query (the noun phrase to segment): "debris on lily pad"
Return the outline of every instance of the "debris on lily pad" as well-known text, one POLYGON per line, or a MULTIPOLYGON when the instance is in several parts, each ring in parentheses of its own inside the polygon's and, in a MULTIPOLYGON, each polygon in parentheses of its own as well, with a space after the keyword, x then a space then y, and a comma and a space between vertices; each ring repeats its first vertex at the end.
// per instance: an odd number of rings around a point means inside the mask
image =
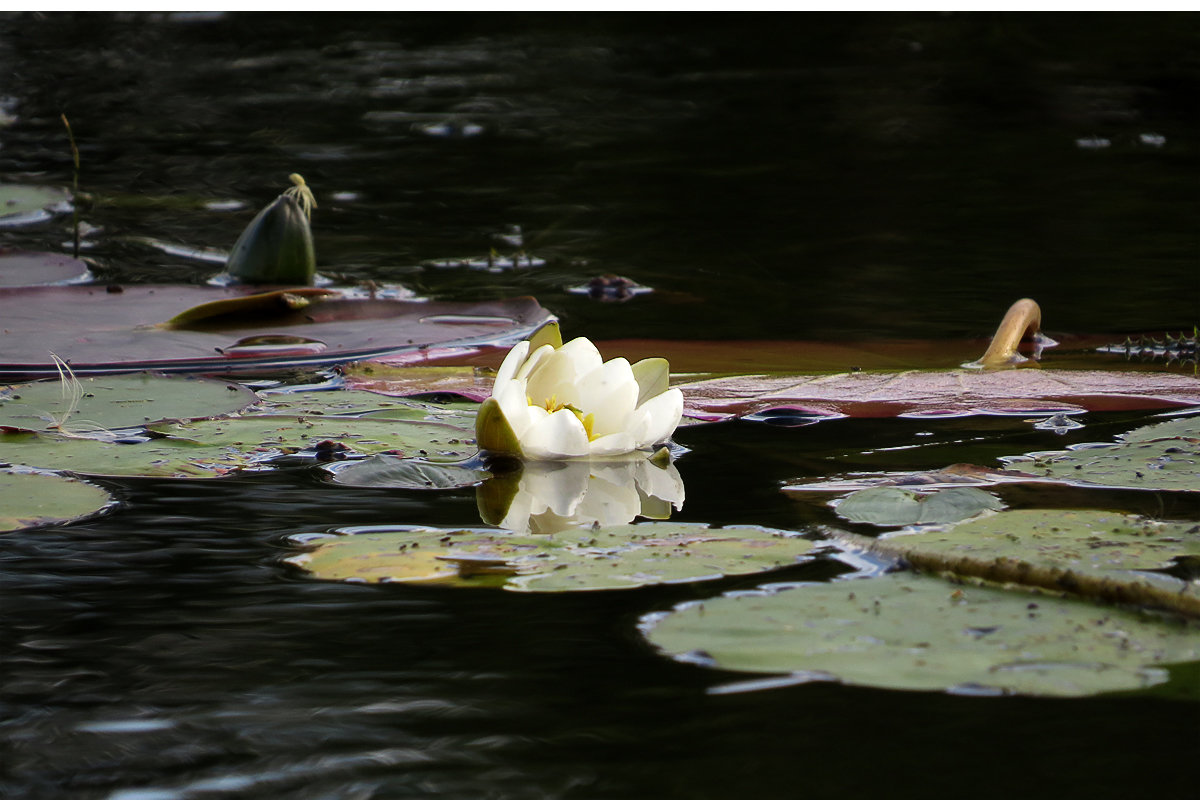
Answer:
POLYGON ((150 422, 168 419, 192 419, 218 416, 239 411, 259 399, 253 391, 240 384, 192 376, 172 376, 149 373, 134 373, 91 378, 46 380, 0 388, 0 427, 22 430, 56 430, 78 433, 144 426, 150 422))
POLYGON ((1142 427, 1121 436, 1116 444, 1081 446, 1066 450, 1004 459, 1007 465, 1043 478, 1078 485, 1098 485, 1119 488, 1200 492, 1200 416, 1190 416, 1142 427))
POLYGON ((699 523, 646 522, 637 524, 576 528, 545 536, 481 529, 460 530, 390 526, 349 528, 339 535, 304 540, 312 549, 286 560, 319 579, 365 582, 435 582, 456 586, 487 586, 522 592, 562 592, 636 588, 649 585, 693 582, 768 571, 794 564, 807 555, 814 544, 794 533, 751 526, 710 527, 699 523))
POLYGON ((952 523, 976 516, 984 512, 999 510, 1005 506, 996 496, 973 487, 956 487, 938 490, 918 492, 908 488, 881 486, 855 491, 839 501, 835 507, 837 515, 854 522, 860 522, 883 526, 902 526, 952 523))
POLYGON ((77 521, 91 516, 105 510, 114 502, 114 498, 102 488, 73 478, 45 473, 0 471, 0 532, 77 521))
POLYGON ((1200 660, 1200 625, 1072 600, 981 586, 961 585, 903 571, 873 578, 787 586, 754 593, 743 592, 683 605, 670 612, 646 617, 641 628, 648 641, 664 653, 681 661, 724 670, 791 675, 796 681, 827 680, 886 689, 937 691, 968 694, 1012 694, 1073 697, 1145 688, 1169 681, 1168 665, 1200 660))

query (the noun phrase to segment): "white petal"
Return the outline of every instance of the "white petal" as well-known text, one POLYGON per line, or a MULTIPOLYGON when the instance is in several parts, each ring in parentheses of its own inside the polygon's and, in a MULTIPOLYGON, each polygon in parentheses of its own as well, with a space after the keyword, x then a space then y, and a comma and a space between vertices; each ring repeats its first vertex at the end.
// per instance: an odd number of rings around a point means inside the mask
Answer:
POLYGON ((521 446, 527 457, 537 460, 550 460, 562 458, 573 458, 587 455, 589 451, 586 433, 582 424, 573 412, 563 408, 530 425, 521 438, 521 446))
POLYGON ((581 376, 601 366, 603 360, 599 352, 593 343, 585 337, 579 337, 564 344, 559 350, 570 358, 575 365, 575 375, 581 376))
POLYGON ((638 448, 638 442, 630 433, 623 431, 596 438, 589 443, 589 451, 592 456, 608 456, 628 453, 638 448))
POLYGON ((495 379, 495 387, 501 387, 513 378, 520 367, 525 363, 530 347, 529 341, 522 341, 513 347, 506 356, 497 372, 495 379))
POLYGON ((540 359, 535 368, 530 371, 528 379, 528 395, 533 404, 542 405, 553 398, 558 404, 574 402, 576 393, 574 384, 576 379, 575 365, 570 355, 559 349, 540 359))
POLYGON ((527 402, 525 382, 521 380, 510 380, 494 391, 493 396, 499 405, 515 436, 520 440, 531 423, 530 407, 527 402))
POLYGON ((578 406, 582 412, 594 415, 592 434, 597 437, 627 430, 631 416, 635 409, 640 390, 628 361, 623 358, 615 358, 577 380, 578 406))
POLYGON ((517 378, 527 379, 531 373, 542 360, 554 352, 554 348, 548 344, 540 347, 531 354, 520 367, 516 374, 517 378))
POLYGON ((647 401, 638 410, 638 415, 646 415, 638 421, 641 429, 635 432, 639 447, 645 447, 663 442, 671 436, 681 420, 683 407, 682 392, 677 388, 673 388, 647 401))

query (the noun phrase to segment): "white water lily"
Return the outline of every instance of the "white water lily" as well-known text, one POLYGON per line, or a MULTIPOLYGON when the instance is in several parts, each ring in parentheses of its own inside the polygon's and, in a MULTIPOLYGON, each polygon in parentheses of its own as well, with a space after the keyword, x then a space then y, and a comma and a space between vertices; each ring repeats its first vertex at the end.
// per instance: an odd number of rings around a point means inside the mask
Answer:
POLYGON ((609 458, 645 450, 670 438, 682 417, 683 399, 680 390, 668 388, 669 366, 665 359, 651 357, 632 365, 623 357, 604 362, 596 347, 582 336, 562 345, 555 326, 549 326, 531 340, 522 341, 509 352, 498 371, 491 396, 480 408, 475 429, 480 449, 513 455, 529 460, 556 460, 580 458, 609 458), (537 345, 539 339, 548 339, 548 343, 537 345))
POLYGON ((684 499, 684 484, 675 466, 669 463, 661 465, 645 458, 636 460, 597 462, 580 460, 524 464, 519 476, 497 477, 484 482, 478 489, 479 510, 485 522, 519 533, 549 534, 582 525, 621 526, 639 517, 668 520, 673 510, 681 509, 684 499))

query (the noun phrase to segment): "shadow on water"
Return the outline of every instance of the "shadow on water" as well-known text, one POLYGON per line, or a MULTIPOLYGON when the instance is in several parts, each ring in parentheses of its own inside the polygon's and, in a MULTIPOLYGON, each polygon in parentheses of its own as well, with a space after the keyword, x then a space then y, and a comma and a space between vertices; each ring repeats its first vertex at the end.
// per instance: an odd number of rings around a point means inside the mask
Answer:
MULTIPOLYGON (((12 118, 0 130, 4 180, 70 184, 70 160, 57 115, 68 113, 82 150, 87 251, 105 282, 203 281, 214 265, 144 245, 143 237, 193 248, 228 248, 247 219, 298 170, 319 194, 314 224, 320 271, 346 278, 401 281, 427 296, 462 299, 533 293, 575 334, 604 338, 953 338, 987 333, 1010 300, 1029 294, 1042 302, 1048 327, 1080 332, 1188 328, 1195 322, 1197 15, 906 15, 682 16, 678 15, 0 15, 1 102, 12 118), (618 273, 658 290, 622 304, 597 304, 563 290, 603 273, 618 273), (430 264, 485 256, 490 249, 546 258, 546 267, 492 272, 430 264)), ((290 535, 367 524, 477 525, 473 492, 423 493, 337 488, 300 469, 219 481, 114 481, 123 507, 95 521, 0 536, 1 795, 21 799, 79 798, 730 797, 922 795, 1119 797, 1184 789, 1198 734, 1194 705, 1140 695, 1065 701, 891 693, 821 683, 748 693, 706 693, 741 677, 661 659, 636 634, 640 615, 756 580, 561 597, 311 582, 284 565, 290 535)), ((979 418, 941 422, 841 421, 788 430, 741 422, 679 431, 688 499, 679 519, 811 529, 828 520, 828 509, 783 498, 780 482, 860 469, 918 469, 1107 437, 1102 419, 1069 437, 979 418)), ((60 250, 65 236, 62 221, 0 232, 2 246, 60 250)), ((784 572, 781 579, 830 580, 844 568, 822 558, 784 572)), ((1147 494, 1113 496, 1116 506, 1149 513, 1147 494)), ((1195 503, 1167 499, 1175 513, 1195 518, 1195 503)))

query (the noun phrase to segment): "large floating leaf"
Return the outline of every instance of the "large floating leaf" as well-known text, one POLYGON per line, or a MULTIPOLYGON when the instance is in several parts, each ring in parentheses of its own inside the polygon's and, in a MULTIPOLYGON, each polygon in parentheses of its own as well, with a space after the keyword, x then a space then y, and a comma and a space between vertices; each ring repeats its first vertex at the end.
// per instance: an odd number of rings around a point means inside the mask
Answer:
POLYGON ((974 487, 956 487, 933 491, 918 492, 910 489, 897 487, 872 487, 853 492, 839 502, 836 508, 838 515, 851 521, 886 526, 900 526, 934 524, 957 522, 977 515, 988 510, 1000 510, 1004 504, 995 496, 974 487))
POLYGON ((797 679, 835 679, 846 683, 892 689, 1016 693, 1034 695, 1076 696, 1149 687, 1169 679, 1164 665, 1200 660, 1200 626, 1077 601, 984 587, 957 586, 936 578, 898 573, 870 579, 806 585, 771 592, 743 593, 690 604, 647 621, 642 628, 651 643, 675 658, 727 670, 796 674, 797 679))
POLYGON ((30 527, 75 521, 104 510, 113 502, 112 496, 102 488, 67 477, 36 473, 23 473, 0 471, 0 532, 30 527))
POLYGON ((1200 586, 1162 574, 1145 573, 1200 559, 1200 524, 1158 522, 1114 512, 1055 510, 1012 510, 981 519, 967 521, 946 529, 874 540, 849 534, 838 534, 844 542, 901 558, 921 569, 979 578, 998 583, 1017 583, 1036 588, 1070 592, 1105 601, 1161 607, 1200 618, 1200 586))
POLYGON ((81 260, 57 253, 12 251, 0 251, 0 287, 64 285, 91 281, 92 275, 87 264, 81 260))
POLYGON ((71 211, 70 194, 62 188, 34 185, 9 184, 0 184, 0 228, 41 222, 51 219, 54 215, 71 211))
POLYGON ((685 414, 701 419, 717 420, 782 409, 816 417, 962 416, 980 414, 1046 414, 1059 412, 1143 409, 1200 404, 1200 380, 1190 375, 1124 372, 1025 369, 990 372, 969 370, 887 373, 850 373, 816 376, 769 376, 757 375, 717 378, 678 385, 685 397, 685 414))
POLYGON ((238 384, 190 376, 169 376, 146 373, 80 379, 76 381, 48 380, 7 387, 0 391, 0 427, 36 430, 64 429, 73 432, 139 427, 149 422, 165 419, 190 419, 216 416, 236 412, 258 399, 254 392, 238 384))
POLYGON ((359 528, 346 531, 348 535, 317 539, 313 549, 287 560, 321 579, 375 582, 443 582, 459 586, 499 585, 510 591, 549 592, 634 588, 652 584, 689 582, 766 571, 793 564, 810 550, 813 543, 786 532, 739 525, 715 529, 702 524, 658 522, 569 529, 550 536, 520 535, 498 530, 456 530, 398 527, 359 528))
POLYGON ((1044 478, 1080 485, 1096 485, 1138 489, 1200 491, 1200 415, 1143 427, 1122 436, 1117 444, 1083 447, 1069 450, 1005 459, 1013 468, 1044 478))
POLYGON ((154 424, 151 429, 158 436, 147 441, 115 442, 41 434, 0 432, 0 457, 8 462, 35 467, 76 472, 82 474, 169 477, 217 477, 236 470, 262 468, 274 457, 303 451, 325 454, 333 458, 346 451, 364 455, 389 451, 434 460, 458 461, 477 452, 461 429, 439 423, 318 417, 253 416, 248 417, 154 424))
MULTIPOLYGON (((685 416, 697 421, 717 421, 757 414, 780 414, 817 419, 845 417, 934 417, 980 415, 1045 415, 1091 411, 1149 409, 1200 404, 1200 379, 1184 374, 1023 369, 989 373, 975 370, 912 371, 879 373, 855 372, 824 375, 745 375, 676 382, 685 397, 685 416)), ((361 365, 349 377, 356 387, 401 396, 444 391, 480 400, 490 395, 492 376, 477 367, 498 365, 505 351, 497 349, 476 349, 470 351, 446 350, 443 361, 452 363, 396 368, 387 364, 392 358, 361 365)), ((437 352, 423 354, 423 360, 438 361, 437 352)), ((613 353, 625 356, 618 342, 613 353)), ((752 349, 754 343, 740 343, 743 348, 752 349)), ((671 367, 680 370, 674 359, 671 367)))
POLYGON ((453 366, 397 366, 376 362, 354 364, 346 373, 346 379, 349 385, 362 389, 395 396, 412 396, 432 394, 453 394, 479 402, 490 396, 493 382, 493 373, 473 367, 453 366))
POLYGON ((269 447, 288 451, 307 450, 323 442, 343 446, 356 453, 366 455, 385 452, 433 460, 454 461, 464 459, 477 451, 471 438, 460 428, 442 423, 360 418, 269 416, 265 415, 155 424, 150 429, 156 433, 206 446, 246 448, 269 447))
POLYGON ((475 416, 479 407, 478 403, 466 401, 446 403, 391 397, 373 392, 350 389, 271 392, 264 394, 261 404, 249 410, 248 414, 357 416, 366 415, 375 418, 420 420, 453 424, 467 431, 473 431, 475 416))
POLYGON ((245 296, 254 290, 247 287, 149 286, 110 287, 64 286, 0 289, 0 381, 57 375, 49 353, 65 358, 78 376, 146 369, 175 372, 245 372, 284 367, 316 367, 429 346, 515 340, 551 319, 532 297, 481 303, 428 303, 344 295, 258 321, 213 321, 210 326, 198 321, 185 330, 165 328, 160 324, 206 302, 245 296))

